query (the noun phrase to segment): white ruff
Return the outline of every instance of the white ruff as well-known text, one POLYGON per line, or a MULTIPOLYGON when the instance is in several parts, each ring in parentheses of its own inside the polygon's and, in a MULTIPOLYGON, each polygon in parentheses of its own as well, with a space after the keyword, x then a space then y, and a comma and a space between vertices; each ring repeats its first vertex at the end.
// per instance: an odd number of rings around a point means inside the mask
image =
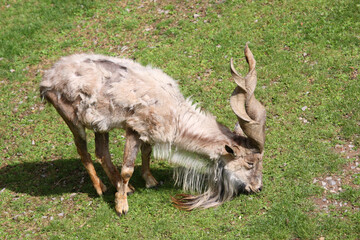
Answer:
POLYGON ((203 192, 207 186, 204 186, 208 177, 213 169, 214 162, 198 154, 189 152, 173 147, 168 142, 163 144, 155 144, 153 148, 153 153, 155 158, 160 159, 168 160, 170 163, 175 165, 174 173, 173 177, 176 185, 182 185, 183 191, 199 192, 203 192))

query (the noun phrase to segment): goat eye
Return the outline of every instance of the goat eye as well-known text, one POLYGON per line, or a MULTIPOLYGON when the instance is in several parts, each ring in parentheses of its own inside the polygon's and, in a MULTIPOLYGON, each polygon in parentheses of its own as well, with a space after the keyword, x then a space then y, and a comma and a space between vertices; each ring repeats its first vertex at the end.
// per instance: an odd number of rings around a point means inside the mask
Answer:
POLYGON ((253 168, 254 166, 254 162, 246 162, 249 169, 253 168))

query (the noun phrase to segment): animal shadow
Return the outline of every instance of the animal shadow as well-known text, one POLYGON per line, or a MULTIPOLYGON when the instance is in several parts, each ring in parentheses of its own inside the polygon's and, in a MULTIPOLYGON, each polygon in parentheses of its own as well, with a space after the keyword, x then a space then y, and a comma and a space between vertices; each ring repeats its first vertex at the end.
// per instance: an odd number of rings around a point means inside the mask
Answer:
MULTIPOLYGON (((52 161, 30 162, 20 163, 6 166, 0 169, 0 190, 5 188, 17 193, 24 193, 33 196, 49 196, 60 195, 68 193, 86 193, 90 197, 98 197, 90 179, 90 178, 80 160, 75 159, 61 159, 52 161)), ((164 183, 153 191, 174 188, 174 183, 172 179, 172 172, 171 168, 165 169, 158 169, 155 168, 151 170, 154 176, 159 182, 164 183)), ((113 206, 115 188, 111 184, 99 163, 94 163, 97 174, 108 188, 103 198, 108 204, 113 206)), ((146 189, 144 181, 141 176, 141 166, 135 166, 135 170, 130 182, 136 189, 135 193, 140 193, 146 189)))

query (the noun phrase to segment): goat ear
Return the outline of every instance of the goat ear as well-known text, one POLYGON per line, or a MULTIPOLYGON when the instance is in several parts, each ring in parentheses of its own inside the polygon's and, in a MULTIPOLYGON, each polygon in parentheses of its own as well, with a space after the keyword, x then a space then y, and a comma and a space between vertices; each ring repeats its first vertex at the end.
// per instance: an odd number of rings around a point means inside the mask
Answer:
POLYGON ((236 151, 235 153, 234 149, 227 145, 225 145, 225 149, 227 153, 228 153, 234 157, 236 157, 236 151))

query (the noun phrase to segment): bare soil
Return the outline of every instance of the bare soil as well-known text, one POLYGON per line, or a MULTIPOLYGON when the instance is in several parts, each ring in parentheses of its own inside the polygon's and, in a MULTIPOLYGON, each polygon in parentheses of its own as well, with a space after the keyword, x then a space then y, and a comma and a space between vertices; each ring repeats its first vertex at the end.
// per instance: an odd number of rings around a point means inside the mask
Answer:
POLYGON ((351 143, 340 145, 336 145, 334 149, 337 153, 341 155, 345 158, 351 160, 345 164, 340 172, 336 174, 327 174, 313 179, 313 183, 319 185, 323 188, 323 193, 321 197, 314 198, 315 205, 318 211, 323 211, 326 213, 335 212, 339 213, 341 219, 345 213, 349 211, 359 211, 359 204, 354 205, 354 202, 346 201, 336 196, 346 191, 343 186, 349 187, 358 191, 360 186, 354 182, 357 176, 359 178, 360 170, 359 162, 360 151, 359 149, 355 150, 355 146, 351 143))

